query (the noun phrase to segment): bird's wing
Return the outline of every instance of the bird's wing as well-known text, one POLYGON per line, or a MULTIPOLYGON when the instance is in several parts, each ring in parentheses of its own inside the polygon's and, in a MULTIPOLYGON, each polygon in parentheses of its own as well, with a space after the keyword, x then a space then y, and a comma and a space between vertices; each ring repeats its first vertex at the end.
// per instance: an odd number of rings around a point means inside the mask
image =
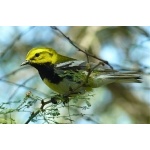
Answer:
POLYGON ((102 73, 110 72, 111 73, 116 72, 115 70, 111 69, 108 65, 100 63, 96 63, 98 64, 92 62, 88 63, 84 61, 74 60, 72 61, 70 61, 62 63, 56 64, 55 69, 58 70, 67 70, 78 71, 82 70, 84 71, 88 71, 89 69, 93 71, 98 71, 102 73))
POLYGON ((141 77, 137 72, 133 71, 117 71, 112 69, 108 66, 100 63, 91 63, 93 62, 88 63, 84 61, 80 61, 74 60, 76 61, 70 61, 63 63, 58 64, 54 67, 55 69, 55 71, 59 76, 64 77, 70 80, 71 81, 79 82, 79 83, 85 80, 89 72, 90 72, 90 78, 93 79, 92 87, 98 87, 102 85, 107 84, 114 82, 136 82, 141 83, 141 77))

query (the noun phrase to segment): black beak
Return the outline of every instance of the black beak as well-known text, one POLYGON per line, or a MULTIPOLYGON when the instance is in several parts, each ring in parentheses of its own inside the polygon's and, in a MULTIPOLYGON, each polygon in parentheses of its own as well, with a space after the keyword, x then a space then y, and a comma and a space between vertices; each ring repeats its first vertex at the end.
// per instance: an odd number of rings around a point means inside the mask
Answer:
POLYGON ((27 60, 21 64, 21 66, 29 64, 29 60, 28 62, 27 60))

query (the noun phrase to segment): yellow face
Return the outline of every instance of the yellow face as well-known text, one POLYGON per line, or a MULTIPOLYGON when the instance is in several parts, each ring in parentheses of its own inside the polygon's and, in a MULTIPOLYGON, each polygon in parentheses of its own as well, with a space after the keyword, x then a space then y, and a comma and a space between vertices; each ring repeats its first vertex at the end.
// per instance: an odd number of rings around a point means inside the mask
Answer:
POLYGON ((26 62, 27 62, 32 65, 33 64, 40 64, 49 63, 54 64, 56 62, 57 58, 57 54, 53 49, 49 48, 35 48, 31 49, 28 53, 26 57, 26 62))

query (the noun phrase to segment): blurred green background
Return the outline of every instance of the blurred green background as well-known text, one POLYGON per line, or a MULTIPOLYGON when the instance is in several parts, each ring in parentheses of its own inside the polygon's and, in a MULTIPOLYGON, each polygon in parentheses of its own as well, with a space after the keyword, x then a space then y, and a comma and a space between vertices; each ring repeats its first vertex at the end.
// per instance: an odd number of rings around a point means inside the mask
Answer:
MULTIPOLYGON (((98 88, 94 90, 94 96, 90 99, 91 106, 88 110, 72 109, 70 113, 84 113, 87 115, 78 115, 73 117, 73 123, 100 123, 104 124, 111 123, 119 124, 126 123, 139 123, 150 124, 150 44, 150 27, 146 26, 145 27, 123 26, 79 26, 75 27, 63 26, 57 27, 77 44, 80 48, 89 52, 109 62, 116 70, 135 70, 142 74, 143 84, 134 83, 122 84, 111 84, 107 86, 98 88)), ((18 110, 16 109, 26 96, 26 93, 30 91, 35 95, 43 98, 47 98, 51 91, 41 80, 36 69, 29 66, 25 67, 21 67, 20 65, 25 59, 27 53, 32 47, 42 46, 51 47, 61 54, 81 60, 86 60, 86 56, 81 52, 80 52, 74 47, 60 34, 48 26, 38 26, 34 27, 26 26, 5 26, 0 28, 0 101, 0 123, 24 123, 29 118, 30 114, 35 108, 35 106, 30 107, 29 110, 24 109, 18 110), (15 109, 17 111, 10 111, 15 109)), ((68 123, 66 119, 62 117, 56 119, 61 123, 68 123)), ((67 115, 68 111, 64 108, 60 114, 67 115)), ((31 123, 46 123, 39 120, 31 123)), ((96 61, 92 57, 90 61, 96 61)), ((80 103, 81 107, 83 104, 81 101, 80 103)))

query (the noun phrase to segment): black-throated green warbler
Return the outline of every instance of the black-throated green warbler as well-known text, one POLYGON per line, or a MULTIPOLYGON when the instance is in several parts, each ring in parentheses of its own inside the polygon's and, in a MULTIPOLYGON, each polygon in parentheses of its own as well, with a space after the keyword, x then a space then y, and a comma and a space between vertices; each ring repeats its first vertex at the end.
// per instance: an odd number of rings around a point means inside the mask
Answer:
POLYGON ((38 48, 34 48, 29 51, 26 57, 26 61, 20 65, 24 65, 28 64, 36 68, 38 71, 42 79, 47 86, 53 90, 61 94, 67 94, 68 92, 77 93, 83 93, 85 92, 104 85, 115 82, 133 82, 140 83, 141 81, 140 75, 137 74, 132 72, 121 72, 115 71, 111 69, 106 65, 100 63, 98 64, 91 63, 93 62, 88 63, 84 61, 81 61, 68 57, 58 54, 55 50, 51 48, 40 47, 38 48))

